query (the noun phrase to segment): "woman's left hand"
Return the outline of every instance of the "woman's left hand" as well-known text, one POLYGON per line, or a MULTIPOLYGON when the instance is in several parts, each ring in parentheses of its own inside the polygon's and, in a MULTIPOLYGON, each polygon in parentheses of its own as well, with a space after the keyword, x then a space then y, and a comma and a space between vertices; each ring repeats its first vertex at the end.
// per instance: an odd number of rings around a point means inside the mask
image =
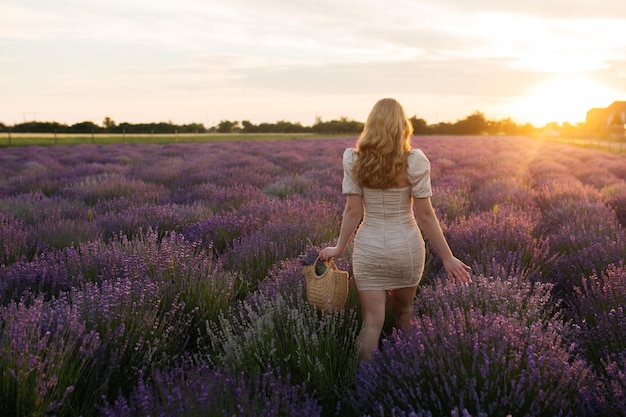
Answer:
POLYGON ((460 284, 466 285, 471 282, 471 276, 470 274, 471 268, 456 257, 453 257, 443 262, 445 268, 447 273, 448 278, 460 284))

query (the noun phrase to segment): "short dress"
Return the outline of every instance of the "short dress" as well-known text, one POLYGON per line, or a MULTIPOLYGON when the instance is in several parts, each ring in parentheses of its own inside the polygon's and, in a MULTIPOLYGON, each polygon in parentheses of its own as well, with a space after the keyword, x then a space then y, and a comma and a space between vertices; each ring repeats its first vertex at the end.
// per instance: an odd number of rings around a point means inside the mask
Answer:
POLYGON ((360 186, 353 176, 352 166, 358 156, 353 148, 347 148, 343 155, 343 165, 344 173, 342 185, 342 193, 363 195, 364 217, 356 232, 353 253, 353 271, 358 290, 389 290, 407 287, 417 286, 423 274, 425 259, 425 244, 413 213, 413 198, 426 198, 432 195, 430 176, 430 162, 420 149, 411 149, 408 156, 407 176, 410 186, 384 189, 375 189, 360 186))

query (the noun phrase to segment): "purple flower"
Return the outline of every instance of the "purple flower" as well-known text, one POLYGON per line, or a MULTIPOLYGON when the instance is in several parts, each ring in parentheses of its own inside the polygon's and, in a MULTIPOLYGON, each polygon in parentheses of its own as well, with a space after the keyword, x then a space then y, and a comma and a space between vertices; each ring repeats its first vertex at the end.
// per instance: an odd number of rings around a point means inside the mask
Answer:
POLYGON ((169 372, 156 372, 150 385, 141 376, 138 385, 128 399, 121 397, 103 409, 103 415, 112 417, 137 416, 160 416, 167 417, 197 415, 224 415, 241 417, 256 416, 263 417, 288 416, 319 417, 322 410, 315 399, 306 392, 303 385, 293 383, 289 375, 282 376, 280 370, 269 369, 263 372, 236 372, 225 368, 211 369, 205 366, 199 366, 188 369, 176 369, 169 372))
POLYGON ((538 322, 528 326, 515 319, 492 313, 483 314, 475 310, 445 309, 431 315, 417 318, 409 330, 397 332, 384 341, 370 362, 362 364, 358 370, 356 383, 349 402, 358 415, 391 415, 392 410, 405 412, 430 411, 435 415, 444 416, 465 409, 473 415, 535 415, 576 416, 592 375, 585 363, 572 355, 555 329, 538 322))

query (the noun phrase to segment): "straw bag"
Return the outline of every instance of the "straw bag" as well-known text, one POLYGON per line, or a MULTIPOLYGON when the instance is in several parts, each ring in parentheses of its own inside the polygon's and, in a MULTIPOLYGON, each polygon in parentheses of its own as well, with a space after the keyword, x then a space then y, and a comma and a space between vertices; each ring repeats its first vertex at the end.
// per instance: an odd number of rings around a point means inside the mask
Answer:
POLYGON ((313 264, 303 267, 306 280, 306 290, 307 298, 310 304, 322 310, 329 312, 334 312, 343 309, 348 295, 348 272, 339 270, 333 260, 323 263, 326 267, 324 272, 319 275, 315 267, 320 260, 319 256, 313 264))

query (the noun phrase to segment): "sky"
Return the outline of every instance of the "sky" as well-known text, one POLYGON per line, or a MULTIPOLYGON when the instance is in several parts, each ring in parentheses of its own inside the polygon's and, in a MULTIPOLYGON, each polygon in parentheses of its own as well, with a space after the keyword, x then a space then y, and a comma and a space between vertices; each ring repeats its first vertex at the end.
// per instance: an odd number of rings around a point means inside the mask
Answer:
POLYGON ((201 123, 210 128, 223 120, 262 122, 290 121, 309 126, 319 119, 328 121, 343 117, 364 122, 374 102, 383 97, 394 97, 402 103, 408 115, 424 119, 429 123, 454 122, 480 111, 489 121, 510 118, 518 124, 529 123, 539 127, 551 122, 583 123, 589 108, 609 106, 615 100, 626 100, 626 0, 313 0, 0 0, 0 122, 9 125, 35 120, 72 124, 89 120, 100 125, 107 116, 117 123, 171 122, 176 124, 201 123))

